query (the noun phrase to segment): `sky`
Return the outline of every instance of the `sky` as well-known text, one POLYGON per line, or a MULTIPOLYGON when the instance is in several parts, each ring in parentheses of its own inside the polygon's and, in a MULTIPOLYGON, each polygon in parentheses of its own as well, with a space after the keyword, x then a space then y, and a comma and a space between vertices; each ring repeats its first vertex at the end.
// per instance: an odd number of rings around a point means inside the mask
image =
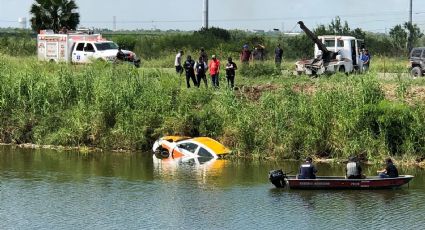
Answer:
MULTIPOLYGON (((327 25, 338 15, 342 21, 347 21, 351 29, 360 28, 366 31, 381 33, 389 32, 390 28, 409 20, 409 0, 358 0, 354 1, 342 0, 209 0, 209 26, 213 26, 228 29, 253 30, 262 30, 266 31, 277 29, 287 32, 300 32, 297 21, 303 20, 305 25, 312 29, 321 24, 327 25)), ((113 17, 116 16, 116 30, 124 29, 199 30, 203 25, 203 0, 85 0, 76 0, 80 15, 80 26, 92 28, 104 28, 113 29, 113 17)), ((0 0, 0 27, 19 27, 18 18, 23 17, 30 18, 29 9, 34 0, 0 0)), ((413 23, 417 24, 425 32, 425 0, 413 0, 413 23)))

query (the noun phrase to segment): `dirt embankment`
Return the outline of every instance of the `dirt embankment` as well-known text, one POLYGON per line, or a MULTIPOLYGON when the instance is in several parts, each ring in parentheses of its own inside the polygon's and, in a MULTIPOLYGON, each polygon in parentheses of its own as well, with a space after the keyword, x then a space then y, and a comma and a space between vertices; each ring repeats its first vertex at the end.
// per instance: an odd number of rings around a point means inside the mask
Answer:
POLYGON ((280 88, 281 88, 281 86, 276 84, 264 84, 260 85, 255 85, 251 86, 243 85, 237 88, 236 91, 238 96, 244 97, 252 101, 258 101, 262 95, 263 91, 264 92, 274 91, 280 88))
MULTIPOLYGON (((395 83, 389 83, 387 84, 382 84, 382 89, 385 95, 386 99, 393 101, 403 98, 403 100, 412 105, 415 101, 425 101, 425 86, 411 86, 407 88, 404 92, 401 92, 402 89, 395 83)), ((244 97, 252 101, 258 101, 264 92, 276 91, 284 87, 278 84, 273 84, 269 83, 267 84, 261 84, 249 86, 247 85, 243 85, 237 88, 237 95, 244 97)), ((303 93, 307 95, 313 95, 317 92, 318 88, 317 84, 313 83, 307 83, 303 84, 295 84, 291 87, 293 91, 299 93, 303 93)))

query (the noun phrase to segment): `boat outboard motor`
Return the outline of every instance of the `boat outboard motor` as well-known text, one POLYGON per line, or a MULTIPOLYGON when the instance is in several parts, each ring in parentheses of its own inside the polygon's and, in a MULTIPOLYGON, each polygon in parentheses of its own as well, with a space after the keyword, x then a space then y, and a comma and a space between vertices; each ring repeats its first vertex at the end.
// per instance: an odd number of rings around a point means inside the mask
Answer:
POLYGON ((278 188, 282 188, 285 187, 285 182, 286 174, 280 169, 278 170, 271 170, 269 173, 269 178, 270 182, 278 188))

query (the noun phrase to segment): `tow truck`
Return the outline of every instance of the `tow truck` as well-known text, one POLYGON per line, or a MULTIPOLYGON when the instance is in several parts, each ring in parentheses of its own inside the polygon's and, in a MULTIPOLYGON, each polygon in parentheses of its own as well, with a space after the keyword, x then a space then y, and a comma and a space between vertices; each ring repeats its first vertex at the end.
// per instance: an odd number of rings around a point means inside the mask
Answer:
POLYGON ((360 49, 364 47, 364 41, 351 36, 339 36, 333 35, 317 36, 305 26, 303 22, 299 21, 300 28, 305 32, 306 36, 314 42, 315 46, 314 52, 315 58, 304 60, 300 60, 295 63, 296 67, 294 73, 297 75, 305 74, 311 76, 315 76, 327 73, 331 74, 336 72, 351 73, 355 71, 360 72, 362 71, 362 66, 360 49))

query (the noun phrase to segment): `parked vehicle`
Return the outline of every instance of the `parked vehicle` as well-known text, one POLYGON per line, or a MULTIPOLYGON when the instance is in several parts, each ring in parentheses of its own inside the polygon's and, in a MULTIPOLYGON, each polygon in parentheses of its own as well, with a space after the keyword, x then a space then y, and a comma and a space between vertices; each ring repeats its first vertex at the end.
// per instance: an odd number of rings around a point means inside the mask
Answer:
MULTIPOLYGON (((39 60, 55 62, 70 62, 80 64, 90 63, 94 60, 100 60, 113 62, 117 61, 118 45, 112 41, 109 41, 103 38, 101 34, 94 34, 83 32, 77 32, 62 34, 56 34, 51 31, 44 30, 40 32, 37 37, 37 55, 39 60)), ((126 50, 122 50, 125 56, 124 62, 132 63, 138 68, 140 65, 140 60, 133 52, 126 50)))
POLYGON ((412 49, 409 56, 410 66, 410 72, 413 77, 421 77, 424 75, 425 71, 425 47, 418 47, 412 49))
POLYGON ((339 72, 350 73, 354 71, 361 71, 362 68, 360 58, 360 50, 364 46, 362 41, 351 36, 334 36, 336 35, 317 36, 306 27, 302 21, 299 21, 298 23, 307 36, 315 43, 314 55, 313 59, 297 61, 295 73, 297 75, 303 74, 312 75, 320 75, 326 73, 332 73, 339 72))

